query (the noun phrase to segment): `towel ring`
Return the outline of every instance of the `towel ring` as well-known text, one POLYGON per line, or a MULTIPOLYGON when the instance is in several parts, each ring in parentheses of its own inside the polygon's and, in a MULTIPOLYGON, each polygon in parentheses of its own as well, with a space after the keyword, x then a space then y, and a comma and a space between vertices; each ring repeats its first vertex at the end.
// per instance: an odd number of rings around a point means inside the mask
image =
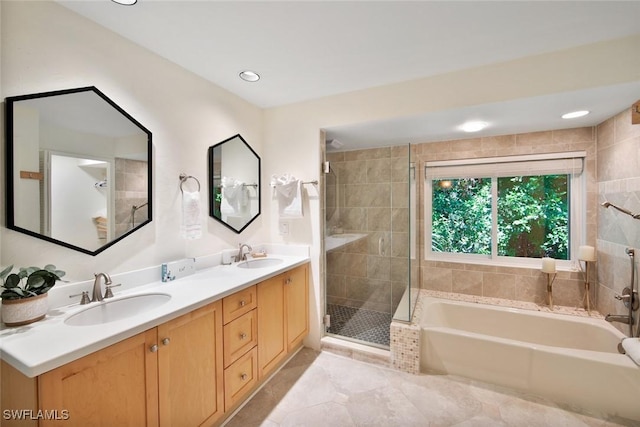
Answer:
POLYGON ((182 193, 184 193, 183 188, 183 184, 190 178, 195 180, 198 186, 198 192, 200 192, 200 183, 198 179, 193 176, 184 174, 185 173, 181 173, 179 176, 180 181, 180 189, 182 193))

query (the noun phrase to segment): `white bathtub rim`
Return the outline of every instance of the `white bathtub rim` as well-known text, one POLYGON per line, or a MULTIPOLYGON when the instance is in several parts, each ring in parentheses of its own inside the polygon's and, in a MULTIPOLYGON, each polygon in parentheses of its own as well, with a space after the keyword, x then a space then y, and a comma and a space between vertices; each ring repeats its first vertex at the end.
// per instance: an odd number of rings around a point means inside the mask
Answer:
POLYGON ((422 298, 422 315, 418 322, 421 328, 437 326, 427 323, 429 305, 438 304, 447 304, 459 306, 478 308, 482 310, 493 310, 518 314, 522 314, 526 316, 558 319, 569 322, 587 324, 591 326, 611 332, 619 338, 619 341, 627 337, 626 335, 607 322, 601 317, 594 317, 574 316, 564 313, 557 313, 523 308, 509 307, 498 305, 475 302, 462 301, 432 296, 428 296, 422 298))

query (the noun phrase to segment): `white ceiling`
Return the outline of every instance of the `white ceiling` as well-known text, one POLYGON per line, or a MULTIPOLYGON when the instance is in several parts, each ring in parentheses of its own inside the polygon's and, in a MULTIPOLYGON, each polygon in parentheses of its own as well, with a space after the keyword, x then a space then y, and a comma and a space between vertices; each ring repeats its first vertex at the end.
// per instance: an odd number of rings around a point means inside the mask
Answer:
MULTIPOLYGON (((139 0, 135 6, 119 6, 109 0, 79 1, 57 0, 60 4, 86 17, 263 108, 279 106, 351 91, 400 82, 631 35, 640 33, 640 1, 283 1, 229 1, 139 0), (256 84, 239 80, 238 73, 246 68, 255 71, 263 77, 256 84)), ((550 106, 560 104, 570 106, 572 97, 585 109, 608 100, 607 107, 613 114, 631 104, 617 95, 640 99, 640 88, 637 84, 627 87, 601 88, 585 92, 517 101, 514 106, 527 112, 527 122, 506 113, 515 110, 513 103, 497 104, 378 123, 328 129, 331 136, 342 140, 349 149, 356 148, 366 140, 369 145, 391 145, 405 140, 418 141, 459 138, 450 126, 472 115, 492 114, 484 120, 497 123, 488 131, 493 134, 557 128, 556 124, 539 117, 535 130, 530 120, 533 114, 548 112, 550 106), (509 121, 502 127, 497 125, 502 121, 509 121)), ((569 127, 594 124, 584 121, 569 127)))

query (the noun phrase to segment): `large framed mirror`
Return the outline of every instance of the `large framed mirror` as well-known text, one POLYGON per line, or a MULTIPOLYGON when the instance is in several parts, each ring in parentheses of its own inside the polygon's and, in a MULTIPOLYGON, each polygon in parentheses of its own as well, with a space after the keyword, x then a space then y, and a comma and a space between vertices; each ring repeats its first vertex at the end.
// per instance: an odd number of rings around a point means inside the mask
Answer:
POLYGON ((73 89, 10 97, 6 98, 6 136, 7 228, 92 255, 98 254, 152 220, 152 136, 150 131, 95 87, 73 89))
POLYGON ((244 139, 238 134, 210 147, 208 151, 209 175, 209 215, 239 234, 253 221, 259 216, 261 211, 260 194, 260 158, 244 139))

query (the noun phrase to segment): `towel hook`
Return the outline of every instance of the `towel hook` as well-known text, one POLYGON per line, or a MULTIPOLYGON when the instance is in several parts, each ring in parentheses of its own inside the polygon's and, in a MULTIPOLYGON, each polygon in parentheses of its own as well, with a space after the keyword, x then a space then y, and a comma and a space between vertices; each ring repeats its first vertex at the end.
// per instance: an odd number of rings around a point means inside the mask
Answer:
POLYGON ((190 178, 195 180, 198 186, 198 192, 200 192, 200 183, 198 179, 193 176, 189 175, 184 174, 186 173, 182 173, 179 175, 180 183, 180 189, 182 193, 184 193, 183 188, 183 184, 190 178))

